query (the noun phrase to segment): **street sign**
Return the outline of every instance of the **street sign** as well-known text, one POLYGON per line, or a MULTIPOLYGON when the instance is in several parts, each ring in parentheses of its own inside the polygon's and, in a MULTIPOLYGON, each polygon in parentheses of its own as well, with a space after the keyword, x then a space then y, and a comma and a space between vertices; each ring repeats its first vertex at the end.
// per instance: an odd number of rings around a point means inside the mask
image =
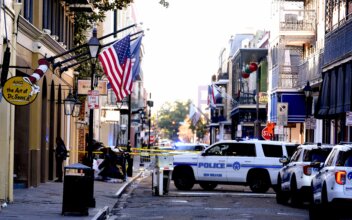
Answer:
POLYGON ((262 137, 266 140, 271 140, 272 135, 269 131, 268 127, 265 127, 262 131, 262 137))
POLYGON ((277 103, 277 125, 282 126, 287 126, 288 120, 288 103, 281 103, 283 102, 279 103, 281 102, 277 103))
POLYGON ((316 129, 316 119, 312 116, 311 115, 308 119, 307 117, 305 121, 306 125, 306 129, 316 129))
POLYGON ((88 108, 91 109, 98 109, 99 107, 99 91, 97 90, 89 90, 88 93, 88 108))
POLYGON ((352 126, 352 112, 346 112, 346 126, 352 126))

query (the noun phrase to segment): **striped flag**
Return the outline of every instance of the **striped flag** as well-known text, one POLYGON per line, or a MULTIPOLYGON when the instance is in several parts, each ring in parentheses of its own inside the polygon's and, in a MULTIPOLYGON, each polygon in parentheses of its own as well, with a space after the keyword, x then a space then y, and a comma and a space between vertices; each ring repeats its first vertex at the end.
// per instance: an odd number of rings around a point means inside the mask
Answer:
POLYGON ((130 47, 130 35, 127 36, 118 41, 101 52, 98 56, 98 58, 102 65, 104 70, 104 72, 107 76, 112 88, 116 95, 117 101, 121 101, 125 97, 131 93, 132 89, 133 82, 132 75, 132 67, 130 47))

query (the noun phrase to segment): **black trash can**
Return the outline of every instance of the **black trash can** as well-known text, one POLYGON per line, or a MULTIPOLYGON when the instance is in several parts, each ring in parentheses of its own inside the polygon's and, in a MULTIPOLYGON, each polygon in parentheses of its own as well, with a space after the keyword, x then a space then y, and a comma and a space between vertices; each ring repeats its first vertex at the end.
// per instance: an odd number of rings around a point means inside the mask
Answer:
POLYGON ((62 215, 83 215, 87 216, 89 215, 88 211, 88 207, 90 207, 90 202, 92 195, 88 192, 90 192, 90 188, 93 170, 89 167, 79 163, 78 163, 67 166, 64 167, 64 173, 63 192, 62 215))

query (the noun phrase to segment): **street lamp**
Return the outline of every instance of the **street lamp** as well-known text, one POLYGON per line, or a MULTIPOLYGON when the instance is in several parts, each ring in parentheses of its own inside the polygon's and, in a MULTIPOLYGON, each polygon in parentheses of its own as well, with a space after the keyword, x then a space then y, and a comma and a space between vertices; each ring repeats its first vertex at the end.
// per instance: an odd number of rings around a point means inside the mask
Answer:
MULTIPOLYGON (((94 27, 93 31, 92 36, 88 42, 89 50, 90 54, 90 58, 92 58, 91 65, 91 90, 94 90, 94 72, 96 67, 95 64, 96 60, 95 59, 97 56, 100 44, 98 39, 97 38, 97 31, 94 27)), ((90 167, 92 168, 93 164, 93 159, 92 155, 93 147, 93 119, 94 109, 92 108, 90 109, 89 118, 89 127, 88 146, 88 162, 90 167)))
MULTIPOLYGON (((93 30, 92 36, 88 42, 89 49, 91 61, 91 90, 94 90, 94 73, 96 66, 96 57, 97 57, 100 44, 98 39, 97 38, 97 32, 95 28, 93 30)), ((93 148, 93 120, 94 108, 90 108, 89 119, 89 125, 88 146, 88 151, 87 162, 90 167, 93 168, 93 154, 92 156, 93 148)), ((92 170, 91 181, 88 186, 89 190, 89 196, 91 201, 89 203, 89 207, 95 207, 94 188, 94 173, 92 170)))
MULTIPOLYGON (((141 124, 140 137, 143 138, 142 135, 142 133, 144 129, 144 124, 145 114, 143 110, 144 109, 140 109, 139 111, 141 122, 141 124)), ((143 145, 143 139, 141 145, 142 147, 143 145)))
POLYGON ((65 115, 72 115, 74 107, 76 100, 72 94, 70 90, 68 95, 64 100, 64 111, 65 115))
MULTIPOLYGON (((306 126, 307 126, 308 118, 309 115, 310 117, 310 111, 309 113, 310 108, 311 102, 310 103, 312 96, 312 86, 311 88, 310 84, 308 80, 307 83, 303 90, 305 94, 306 100, 306 126)), ((311 127, 307 128, 309 127, 306 127, 307 133, 306 138, 306 142, 310 142, 310 131, 311 127)))
POLYGON ((76 97, 76 101, 75 101, 72 113, 72 117, 77 117, 79 116, 82 104, 82 102, 77 98, 76 97))
MULTIPOLYGON (((122 137, 121 139, 124 139, 124 135, 127 129, 127 125, 123 124, 120 125, 120 126, 122 137)), ((123 140, 122 143, 125 144, 125 140, 123 140)))
POLYGON ((148 149, 150 149, 150 143, 151 139, 150 141, 151 133, 151 107, 153 107, 153 101, 149 100, 148 99, 147 104, 149 107, 149 111, 148 116, 149 122, 148 120, 149 126, 148 124, 149 128, 148 143, 148 149))

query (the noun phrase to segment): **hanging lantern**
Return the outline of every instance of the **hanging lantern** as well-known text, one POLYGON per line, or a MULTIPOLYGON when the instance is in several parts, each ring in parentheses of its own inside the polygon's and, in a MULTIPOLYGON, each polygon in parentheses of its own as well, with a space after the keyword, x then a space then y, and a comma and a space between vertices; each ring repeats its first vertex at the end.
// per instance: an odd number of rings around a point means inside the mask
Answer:
POLYGON ((257 70, 258 68, 257 64, 255 63, 250 63, 249 68, 250 71, 253 72, 257 70))
POLYGON ((242 73, 242 77, 246 79, 247 78, 249 78, 250 74, 251 73, 243 72, 242 73))
POLYGON ((245 73, 251 74, 250 73, 253 71, 250 71, 248 63, 245 68, 245 73))

